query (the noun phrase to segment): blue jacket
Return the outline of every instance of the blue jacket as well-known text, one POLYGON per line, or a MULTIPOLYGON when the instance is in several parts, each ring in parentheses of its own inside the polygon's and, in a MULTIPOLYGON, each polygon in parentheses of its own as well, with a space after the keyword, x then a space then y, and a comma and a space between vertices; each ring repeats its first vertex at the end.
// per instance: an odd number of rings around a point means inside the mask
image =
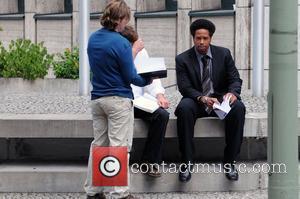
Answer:
POLYGON ((88 46, 88 52, 89 62, 92 73, 92 82, 93 88, 91 92, 92 99, 94 99, 105 96, 119 96, 127 98, 133 98, 132 89, 131 91, 130 83, 138 86, 144 86, 150 83, 137 74, 133 61, 132 52, 132 47, 128 40, 123 37, 117 32, 111 31, 105 28, 102 28, 91 35, 89 39, 88 46))

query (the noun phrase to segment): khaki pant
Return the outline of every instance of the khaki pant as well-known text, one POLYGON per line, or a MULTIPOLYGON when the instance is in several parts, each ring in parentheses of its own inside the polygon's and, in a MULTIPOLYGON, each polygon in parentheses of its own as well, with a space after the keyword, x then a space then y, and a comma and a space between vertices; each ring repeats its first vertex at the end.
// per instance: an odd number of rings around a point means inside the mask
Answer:
MULTIPOLYGON (((91 104, 93 123, 94 135, 94 139, 91 144, 89 160, 88 165, 87 178, 84 187, 87 194, 92 196, 98 193, 103 192, 107 198, 117 198, 126 197, 129 193, 129 166, 128 169, 128 186, 124 186, 104 187, 105 186, 98 187, 92 186, 92 145, 101 146, 127 146, 129 152, 131 146, 133 130, 133 124, 134 120, 132 103, 131 99, 117 96, 109 96, 107 97, 102 97, 96 100, 92 100, 91 104)), ((128 154, 128 161, 129 159, 129 153, 128 154)))

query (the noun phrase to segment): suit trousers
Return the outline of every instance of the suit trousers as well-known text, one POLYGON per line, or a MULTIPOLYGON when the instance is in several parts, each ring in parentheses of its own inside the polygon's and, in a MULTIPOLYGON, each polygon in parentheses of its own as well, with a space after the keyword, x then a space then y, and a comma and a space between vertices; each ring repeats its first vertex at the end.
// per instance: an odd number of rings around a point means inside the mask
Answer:
MULTIPOLYGON (((195 149, 193 141, 194 135, 194 126, 197 118, 208 117, 217 117, 213 110, 209 115, 205 110, 205 106, 201 103, 201 104, 190 98, 182 98, 180 102, 175 111, 175 115, 177 116, 177 130, 179 142, 179 147, 181 154, 182 160, 184 163, 193 162, 193 157, 195 149)), ((240 100, 236 100, 231 106, 231 111, 227 115, 224 120, 225 124, 225 141, 226 145, 224 150, 224 154, 223 163, 231 163, 235 161, 240 151, 241 146, 243 138, 243 131, 245 119, 245 114, 246 110, 244 104, 240 100)))
POLYGON ((149 124, 148 132, 148 136, 146 140, 146 143, 144 148, 142 160, 146 162, 153 163, 160 163, 161 159, 162 148, 165 135, 166 129, 169 119, 169 114, 165 109, 161 108, 157 109, 156 111, 152 113, 146 112, 140 109, 136 108, 134 108, 134 116, 135 118, 139 118, 145 121, 149 124))

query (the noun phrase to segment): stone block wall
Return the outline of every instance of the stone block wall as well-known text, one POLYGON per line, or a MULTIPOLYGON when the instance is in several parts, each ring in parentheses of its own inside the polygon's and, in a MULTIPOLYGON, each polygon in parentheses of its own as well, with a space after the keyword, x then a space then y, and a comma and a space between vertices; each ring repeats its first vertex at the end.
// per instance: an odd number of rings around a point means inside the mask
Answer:
POLYGON ((23 20, 0 20, 0 25, 3 30, 4 31, 0 31, 0 40, 4 46, 8 46, 11 40, 15 40, 19 38, 23 38, 24 36, 24 31, 23 33, 24 28, 24 25, 23 20), (7 31, 8 30, 10 31, 7 31))
POLYGON ((206 10, 221 9, 221 0, 193 0, 191 1, 192 5, 192 10, 206 10))
POLYGON ((72 30, 72 25, 71 20, 38 20, 36 24, 37 28, 37 42, 41 42, 44 41, 44 45, 48 48, 48 52, 51 53, 55 53, 62 52, 67 48, 71 48, 72 46, 72 41, 70 37, 72 30))
MULTIPOLYGON (((64 1, 62 0, 36 0, 36 13, 40 14, 55 13, 63 13, 64 11, 64 1)), ((26 4, 26 1, 25 2, 26 4)))
POLYGON ((171 17, 169 18, 139 18, 137 21, 137 30, 139 37, 143 39, 145 44, 145 48, 148 52, 150 57, 164 57, 165 59, 166 65, 168 69, 168 77, 163 79, 162 78, 163 85, 168 87, 176 84, 175 71, 176 42, 176 18, 171 17))
POLYGON ((164 10, 166 5, 164 0, 153 0, 149 1, 145 0, 137 0, 137 11, 140 12, 146 12, 155 11, 164 10))
POLYGON ((18 11, 18 0, 0 0, 0 13, 7 14, 13 13, 17 13, 18 11))
MULTIPOLYGON (((62 52, 65 48, 69 48, 73 46, 78 46, 79 36, 79 4, 80 0, 72 0, 72 13, 65 13, 65 0, 24 0, 24 13, 19 13, 19 0, 0 0, 0 27, 4 30, 0 32, 1 41, 6 47, 11 40, 19 38, 28 38, 35 42, 44 41, 46 46, 51 53, 62 52), (36 16, 43 15, 47 15, 51 16, 55 14, 56 18, 42 19, 36 16)), ((168 69, 168 78, 163 80, 164 86, 170 86, 176 84, 175 71, 175 56, 192 46, 192 39, 189 32, 189 26, 191 22, 198 18, 190 15, 191 12, 200 11, 206 11, 220 9, 222 5, 222 0, 177 0, 177 10, 173 16, 134 17, 136 13, 151 12, 157 12, 166 9, 166 0, 126 0, 132 11, 132 17, 130 22, 137 30, 140 36, 145 42, 146 48, 151 56, 155 57, 164 56, 168 69)), ((234 14, 229 16, 208 16, 203 17, 211 20, 216 24, 217 30, 213 38, 213 44, 224 46, 230 49, 242 78, 244 80, 243 89, 250 89, 252 85, 252 71, 253 67, 251 62, 253 49, 252 50, 251 38, 253 27, 252 17, 253 13, 253 6, 251 0, 236 0, 234 14)), ((269 36, 268 32, 269 24, 269 1, 265 1, 265 27, 264 40, 265 48, 264 50, 265 88, 268 88, 268 73, 269 69, 268 52, 269 36)), ((90 12, 101 14, 106 4, 110 0, 90 0, 90 12)), ((102 27, 101 26, 98 18, 91 18, 90 25, 90 32, 92 32, 102 27)), ((300 14, 298 23, 300 24, 300 14)), ((298 67, 300 70, 300 63, 298 67)))

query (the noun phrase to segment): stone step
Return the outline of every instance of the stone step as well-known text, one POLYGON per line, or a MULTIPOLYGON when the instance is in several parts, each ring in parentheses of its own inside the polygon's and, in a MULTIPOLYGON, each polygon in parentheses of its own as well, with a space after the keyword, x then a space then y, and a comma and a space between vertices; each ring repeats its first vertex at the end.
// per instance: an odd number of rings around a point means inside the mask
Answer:
MULTIPOLYGON (((86 165, 81 164, 47 163, 4 163, 0 165, 0 192, 83 192, 83 186, 86 174, 86 165)), ((131 175, 131 191, 135 193, 152 192, 162 193, 163 192, 187 192, 222 191, 245 191, 261 189, 265 189, 267 186, 267 175, 261 171, 257 172, 244 173, 240 173, 240 177, 239 181, 235 182, 228 181, 220 171, 218 166, 215 167, 216 174, 213 171, 213 163, 210 164, 210 170, 200 169, 198 173, 194 173, 191 180, 187 183, 182 183, 178 181, 178 173, 163 173, 162 177, 158 178, 151 178, 141 173, 137 173, 136 169, 131 175)), ((257 163, 245 163, 247 169, 251 170, 254 164, 263 164, 263 162, 257 163)))
MULTIPOLYGON (((91 115, 85 114, 0 114, 0 137, 3 138, 89 138, 93 137, 93 133, 91 115)), ((250 113, 246 115, 244 137, 267 137, 267 113, 250 113)), ((216 118, 202 118, 197 120, 195 127, 195 137, 224 137, 224 125, 222 121, 216 118)), ((140 119, 135 119, 134 138, 145 138, 147 135, 147 125, 140 119)), ((166 137, 177 137, 176 118, 170 118, 166 133, 166 137)))
MULTIPOLYGON (((243 199, 266 199, 268 195, 267 190, 250 190, 252 191, 222 192, 187 192, 189 193, 181 192, 157 193, 135 193, 134 196, 143 199, 175 199, 173 198, 180 199, 238 199, 236 198, 243 199)), ((26 198, 35 199, 58 199, 56 198, 63 199, 86 199, 86 193, 0 193, 0 198, 7 199, 7 198, 20 199, 26 198)))

